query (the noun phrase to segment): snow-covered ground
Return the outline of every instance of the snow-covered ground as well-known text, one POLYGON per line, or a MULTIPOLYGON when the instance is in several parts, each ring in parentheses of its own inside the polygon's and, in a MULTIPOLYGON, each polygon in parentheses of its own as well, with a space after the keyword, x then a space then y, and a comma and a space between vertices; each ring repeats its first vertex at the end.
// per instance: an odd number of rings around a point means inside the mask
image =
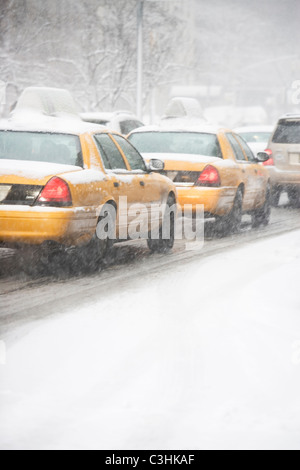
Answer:
POLYGON ((88 448, 109 449, 246 449, 300 449, 300 301, 299 290, 300 268, 300 230, 289 234, 254 243, 177 267, 168 273, 145 276, 134 284, 127 278, 96 303, 75 307, 72 313, 58 312, 54 317, 30 324, 10 334, 6 339, 6 366, 0 365, 0 449, 88 448))

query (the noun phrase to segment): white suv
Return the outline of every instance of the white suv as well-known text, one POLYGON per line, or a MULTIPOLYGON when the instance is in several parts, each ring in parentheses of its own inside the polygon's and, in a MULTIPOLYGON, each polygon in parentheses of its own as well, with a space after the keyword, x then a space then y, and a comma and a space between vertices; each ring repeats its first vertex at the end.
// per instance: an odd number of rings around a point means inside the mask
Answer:
POLYGON ((287 191, 289 198, 291 204, 296 207, 300 207, 300 114, 289 114, 280 118, 270 139, 266 152, 270 155, 270 159, 264 163, 268 168, 270 173, 272 188, 272 198, 274 207, 278 205, 280 197, 282 191, 287 191))

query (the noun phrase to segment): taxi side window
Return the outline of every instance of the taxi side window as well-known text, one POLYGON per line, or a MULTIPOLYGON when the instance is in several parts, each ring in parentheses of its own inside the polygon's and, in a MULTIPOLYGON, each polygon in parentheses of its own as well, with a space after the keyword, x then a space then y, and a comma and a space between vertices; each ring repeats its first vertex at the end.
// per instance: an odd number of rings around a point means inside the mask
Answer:
POLYGON ((230 143, 232 148, 233 148, 236 158, 237 161, 247 161, 244 153, 242 149, 235 138, 234 138, 233 134, 229 133, 227 133, 226 136, 230 143))
POLYGON ((238 140, 239 143, 246 154, 249 162, 256 162, 255 156, 254 155, 250 148, 244 140, 238 135, 234 135, 235 139, 238 140))
POLYGON ((98 134, 100 135, 95 135, 95 139, 96 143, 101 155, 105 169, 110 170, 127 170, 127 167, 122 155, 117 147, 110 137, 106 134, 98 134))
POLYGON ((131 168, 131 170, 140 170, 146 172, 146 168, 145 163, 143 159, 139 153, 127 140, 122 137, 117 135, 113 135, 113 137, 121 148, 125 155, 128 161, 131 168))

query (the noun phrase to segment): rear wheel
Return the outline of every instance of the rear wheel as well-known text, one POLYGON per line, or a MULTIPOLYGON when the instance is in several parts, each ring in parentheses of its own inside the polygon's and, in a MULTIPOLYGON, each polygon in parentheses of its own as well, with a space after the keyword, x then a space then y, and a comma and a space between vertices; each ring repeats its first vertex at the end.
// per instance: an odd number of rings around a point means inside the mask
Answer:
POLYGON ((278 207, 279 205, 281 194, 281 190, 279 188, 275 187, 276 188, 272 188, 271 193, 271 205, 274 207, 278 207))
POLYGON ((295 208, 299 208, 300 206, 300 190, 297 188, 291 188, 287 190, 289 201, 291 206, 295 208))
POLYGON ((242 219, 243 211, 243 193, 241 188, 239 188, 236 195, 233 207, 231 211, 228 215, 223 217, 219 217, 216 219, 215 228, 216 232, 220 233, 224 236, 232 233, 236 233, 240 231, 242 219))
POLYGON ((149 235, 148 241, 147 241, 150 251, 154 253, 165 253, 169 252, 173 248, 175 240, 175 229, 176 201, 174 196, 170 195, 167 200, 166 209, 163 220, 162 225, 159 230, 158 239, 151 232, 149 235))
POLYGON ((93 270, 98 269, 102 265, 108 262, 110 257, 115 238, 116 218, 116 208, 112 205, 108 204, 103 209, 98 221, 96 232, 88 245, 80 249, 80 253, 83 265, 87 268, 93 270))
POLYGON ((268 225, 270 221, 271 211, 271 191, 270 187, 268 187, 266 195, 265 203, 264 203, 263 207, 257 210, 252 213, 252 226, 253 228, 257 228, 262 225, 266 226, 268 225))

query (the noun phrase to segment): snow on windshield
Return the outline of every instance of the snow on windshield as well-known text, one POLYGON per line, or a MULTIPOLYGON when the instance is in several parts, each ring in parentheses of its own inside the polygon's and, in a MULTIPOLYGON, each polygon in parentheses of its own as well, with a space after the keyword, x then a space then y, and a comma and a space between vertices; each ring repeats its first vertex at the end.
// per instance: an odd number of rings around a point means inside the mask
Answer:
POLYGON ((8 132, 0 131, 0 159, 13 160, 20 160, 42 162, 53 163, 83 167, 83 162, 79 138, 73 135, 40 133, 22 132, 16 132, 10 131, 8 132))
POLYGON ((183 154, 202 155, 221 158, 221 152, 216 135, 212 134, 185 132, 178 133, 174 132, 149 132, 145 133, 139 132, 130 136, 130 140, 135 147, 142 153, 168 153, 183 154))

